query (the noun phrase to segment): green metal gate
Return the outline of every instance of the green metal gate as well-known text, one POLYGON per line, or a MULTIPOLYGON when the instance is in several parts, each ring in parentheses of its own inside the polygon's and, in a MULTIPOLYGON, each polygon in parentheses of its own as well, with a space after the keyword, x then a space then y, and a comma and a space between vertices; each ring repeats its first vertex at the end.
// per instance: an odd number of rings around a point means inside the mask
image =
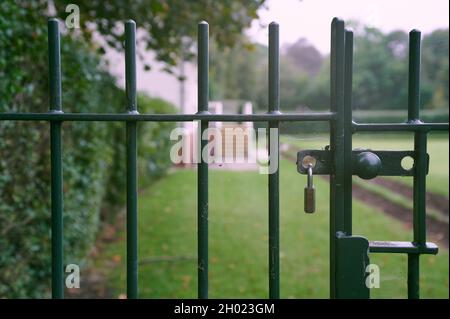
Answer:
MULTIPOLYGON (((64 113, 62 109, 60 52, 60 33, 57 19, 49 19, 48 24, 50 110, 46 113, 0 113, 0 121, 46 121, 50 123, 51 141, 51 219, 52 243, 52 298, 64 298, 63 261, 63 194, 61 126, 64 121, 117 121, 126 123, 127 199, 126 231, 127 235, 127 298, 138 298, 137 211, 137 122, 152 122, 163 121, 178 122, 200 120, 202 132, 207 129, 209 121, 266 122, 270 128, 279 128, 280 122, 324 121, 330 123, 330 146, 325 150, 307 150, 298 152, 297 171, 303 174, 330 174, 330 284, 331 298, 369 298, 369 289, 365 284, 370 253, 399 253, 408 255, 408 298, 419 298, 419 259, 421 254, 436 254, 438 249, 435 244, 426 242, 426 178, 429 162, 427 151, 427 133, 431 131, 448 131, 448 123, 423 123, 419 117, 420 95, 420 32, 414 30, 410 32, 408 118, 405 123, 391 124, 360 124, 352 121, 352 75, 353 33, 345 29, 344 22, 335 18, 331 26, 331 112, 291 114, 281 113, 279 100, 279 25, 272 22, 269 27, 269 69, 268 110, 267 114, 251 114, 222 115, 208 113, 208 66, 209 62, 208 39, 209 27, 205 21, 198 24, 198 112, 194 114, 181 114, 175 115, 138 113, 136 98, 136 27, 134 21, 126 21, 125 27, 126 90, 127 102, 126 112, 118 114, 64 113), (366 238, 352 235, 352 174, 367 179, 382 175, 399 176, 414 176, 413 194, 413 240, 409 242, 369 242, 366 238), (414 151, 386 151, 352 150, 352 134, 356 132, 373 132, 378 131, 406 131, 414 133, 414 151), (406 155, 414 158, 414 167, 409 170, 402 169, 400 162, 406 155)), ((208 164, 201 158, 198 168, 198 298, 208 298, 208 164)), ((269 245, 269 298, 280 298, 279 265, 279 171, 277 166, 276 172, 268 175, 269 245)), ((269 137, 269 152, 278 156, 279 136, 278 130, 276 136, 269 137)), ((206 146, 208 141, 203 139, 200 147, 206 146)))

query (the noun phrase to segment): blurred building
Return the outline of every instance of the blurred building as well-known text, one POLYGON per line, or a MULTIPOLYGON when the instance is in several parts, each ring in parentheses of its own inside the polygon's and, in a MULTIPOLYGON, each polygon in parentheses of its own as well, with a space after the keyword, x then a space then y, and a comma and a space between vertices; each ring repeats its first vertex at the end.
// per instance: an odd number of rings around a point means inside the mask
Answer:
MULTIPOLYGON (((137 90, 153 97, 159 97, 175 105, 181 114, 193 114, 197 112, 197 65, 193 62, 182 62, 175 70, 174 75, 164 70, 165 64, 156 60, 153 52, 146 52, 144 60, 137 58, 137 90), (145 70, 145 65, 151 66, 151 70, 145 70)), ((222 135, 220 143, 222 161, 225 165, 219 167, 232 168, 231 164, 225 164, 228 162, 239 163, 243 169, 243 164, 249 163, 256 154, 255 137, 253 133, 253 122, 247 122, 239 123, 235 122, 211 122, 210 126, 218 129, 222 135)), ((245 101, 230 100, 228 101, 211 101, 209 105, 209 111, 214 114, 252 114, 253 110, 251 102, 245 101)), ((119 86, 125 87, 125 61, 123 53, 108 48, 106 55, 109 65, 110 72, 117 77, 119 86)), ((189 152, 189 160, 187 164, 197 163, 195 153, 198 144, 197 127, 196 123, 190 122, 184 122, 179 125, 184 127, 189 136, 185 141, 184 150, 189 152)), ((211 155, 215 155, 213 149, 211 155)))

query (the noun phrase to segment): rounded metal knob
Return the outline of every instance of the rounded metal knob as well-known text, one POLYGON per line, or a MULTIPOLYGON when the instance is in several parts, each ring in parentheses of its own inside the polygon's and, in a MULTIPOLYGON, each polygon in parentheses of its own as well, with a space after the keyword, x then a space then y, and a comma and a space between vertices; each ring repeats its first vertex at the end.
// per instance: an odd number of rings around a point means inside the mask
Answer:
POLYGON ((371 179, 376 177, 381 169, 382 165, 380 158, 375 154, 369 151, 365 151, 358 154, 356 160, 356 172, 359 177, 363 179, 371 179))

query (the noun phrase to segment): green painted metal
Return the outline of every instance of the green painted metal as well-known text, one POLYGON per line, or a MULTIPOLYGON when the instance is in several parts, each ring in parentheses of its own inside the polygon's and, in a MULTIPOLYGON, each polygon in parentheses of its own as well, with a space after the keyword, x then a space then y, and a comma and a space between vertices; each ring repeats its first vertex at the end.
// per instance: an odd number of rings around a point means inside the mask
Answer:
POLYGON ((331 104, 330 107, 331 111, 336 113, 336 119, 330 125, 330 151, 333 153, 330 178, 330 294, 331 298, 339 298, 337 280, 339 273, 338 265, 340 265, 339 259, 342 255, 337 254, 336 247, 337 233, 342 232, 346 233, 345 224, 345 169, 344 165, 345 155, 345 141, 344 137, 345 131, 344 104, 344 71, 345 59, 344 52, 345 38, 344 21, 334 18, 332 22, 331 31, 331 53, 330 57, 331 61, 330 72, 331 70, 330 85, 331 104))
MULTIPOLYGON (((426 241, 426 173, 428 169, 427 150, 427 132, 414 132, 414 149, 415 153, 413 191, 413 242, 420 246, 425 245, 426 241)), ((419 112, 420 106, 420 68, 421 32, 414 30, 409 33, 409 60, 408 111, 408 122, 412 123, 416 122, 420 122, 419 112)), ((420 254, 408 254, 408 297, 412 299, 418 299, 420 295, 419 292, 419 264, 420 254)))
MULTIPOLYGON (((61 131, 62 121, 52 121, 50 125, 51 171, 51 231, 52 253, 52 297, 56 299, 64 298, 63 261, 64 256, 63 245, 63 187, 62 164, 62 144, 61 131)), ((60 33, 57 19, 49 19, 48 25, 49 75, 50 101, 50 112, 54 112, 58 113, 62 112, 61 75, 60 40, 60 33)))
POLYGON ((413 123, 420 120, 419 114, 420 104, 420 71, 421 37, 421 32, 417 30, 412 30, 409 34, 409 63, 408 86, 408 122, 413 123))
MULTIPOLYGON (((402 167, 401 162, 406 157, 416 158, 416 154, 415 151, 390 151, 368 150, 360 149, 358 150, 353 150, 351 154, 352 168, 352 174, 360 176, 361 178, 370 179, 377 176, 414 176, 415 172, 415 169, 406 169, 402 167), (379 162, 375 159, 378 158, 379 162)), ((304 150, 297 153, 297 171, 302 174, 307 174, 307 170, 302 165, 303 158, 310 155, 316 159, 316 164, 313 169, 313 175, 329 175, 331 171, 332 159, 332 153, 327 150, 304 150)), ((424 155, 426 160, 425 171, 426 175, 428 171, 429 156, 428 154, 424 155)))
POLYGON ((336 296, 340 298, 353 299, 366 299, 370 297, 370 291, 366 286, 366 268, 369 264, 369 243, 366 238, 359 236, 350 236, 346 235, 342 232, 339 232, 335 235, 337 236, 336 245, 336 254, 339 256, 336 261, 336 268, 338 269, 336 277, 336 296))
MULTIPOLYGON (((200 149, 196 155, 199 156, 197 184, 198 192, 198 209, 197 216, 198 238, 198 298, 203 299, 208 298, 208 165, 205 158, 203 158, 201 150, 205 148, 208 143, 208 139, 203 139, 203 134, 208 127, 208 121, 202 120, 200 123, 200 149)), ((209 63, 209 24, 203 21, 198 24, 198 113, 208 115, 209 91, 209 81, 208 77, 209 63)))
MULTIPOLYGON (((127 154, 126 158, 127 176, 127 213, 126 217, 127 225, 127 298, 132 299, 138 298, 138 221, 137 202, 138 198, 137 181, 137 122, 129 120, 126 124, 126 150, 127 154)), ((136 26, 134 21, 130 20, 125 23, 125 61, 127 109, 130 115, 137 113, 136 73, 136 26)))
MULTIPOLYGON (((438 248, 435 244, 426 242, 425 201, 429 157, 426 150, 427 133, 431 131, 448 131, 449 123, 423 123, 420 119, 420 32, 415 30, 410 33, 408 120, 404 123, 356 123, 352 121, 352 98, 353 34, 345 29, 344 22, 335 18, 331 27, 331 112, 313 112, 298 114, 284 114, 280 112, 279 79, 279 25, 272 22, 269 27, 269 63, 268 114, 209 114, 208 109, 208 74, 209 54, 208 43, 209 31, 207 22, 201 22, 198 26, 198 112, 194 114, 139 114, 137 110, 136 87, 136 25, 132 20, 125 22, 125 35, 126 85, 127 107, 126 112, 118 114, 62 113, 60 45, 60 35, 57 19, 49 19, 48 24, 50 111, 45 113, 0 113, 0 121, 46 121, 50 123, 51 173, 52 284, 52 298, 64 298, 63 274, 63 195, 61 130, 63 121, 117 121, 126 123, 127 201, 127 298, 138 298, 138 270, 137 151, 137 122, 169 122, 200 121, 200 131, 203 135, 210 121, 235 122, 267 122, 270 129, 278 129, 281 121, 327 121, 330 125, 330 148, 326 150, 304 150, 297 154, 297 170, 304 175, 306 170, 301 163, 304 156, 309 155, 317 159, 312 174, 330 174, 330 294, 332 298, 369 298, 369 291, 365 285, 366 267, 369 263, 368 253, 400 253, 408 255, 408 298, 419 298, 419 259, 421 254, 437 254, 438 248), (352 177, 356 174, 366 179, 376 176, 414 176, 413 240, 409 242, 383 241, 369 241, 364 237, 352 235, 352 177), (360 132, 381 132, 414 131, 414 151, 352 150, 352 134, 360 132), (400 162, 406 155, 414 158, 414 167, 410 170, 402 169, 400 162)), ((198 298, 208 298, 208 164, 203 158, 198 165, 198 298)), ((279 173, 278 169, 268 177, 269 243, 269 298, 280 298, 279 231, 279 173)), ((273 135, 269 133, 269 153, 279 159, 279 131, 273 135)), ((199 145, 203 148, 208 141, 202 139, 199 145)))
POLYGON ((369 124, 353 122, 351 116, 351 82, 353 35, 344 29, 344 23, 336 18, 332 21, 331 61, 331 111, 336 114, 335 120, 331 121, 330 142, 330 150, 305 150, 297 153, 297 171, 303 174, 308 173, 301 163, 306 155, 316 158, 316 164, 313 170, 314 174, 330 174, 330 290, 332 298, 369 298, 369 290, 363 284, 364 280, 360 270, 362 266, 369 262, 366 258, 360 258, 361 251, 358 251, 352 238, 357 237, 363 250, 367 249, 373 253, 403 253, 408 255, 408 298, 414 299, 419 298, 419 261, 421 254, 435 254, 439 251, 435 244, 426 242, 426 177, 429 165, 429 156, 426 149, 427 132, 448 130, 448 123, 423 123, 419 117, 420 101, 420 31, 414 30, 410 32, 408 98, 408 119, 406 123, 381 123, 369 124), (367 180, 379 176, 414 176, 413 195, 413 242, 376 241, 368 242, 365 238, 351 235, 351 177, 353 173, 367 180), (391 151, 351 150, 352 132, 378 132, 380 131, 388 132, 403 131, 414 132, 414 151, 391 151), (408 170, 401 167, 401 160, 408 155, 414 159, 414 167, 408 170))
POLYGON ((360 178, 369 180, 377 177, 382 167, 382 163, 380 159, 377 155, 372 152, 368 151, 364 151, 359 153, 356 157, 354 164, 356 173, 360 178))
MULTIPOLYGON (((276 168, 275 172, 270 172, 268 178, 268 186, 269 196, 268 200, 269 224, 269 298, 277 300, 280 296, 280 287, 279 244, 279 122, 273 121, 269 123, 268 141, 269 159, 276 159, 276 168)), ((280 83, 279 73, 280 68, 279 55, 279 25, 273 21, 269 26, 269 84, 268 108, 269 114, 278 114, 280 105, 279 89, 280 83)))
POLYGON ((314 112, 297 114, 281 113, 273 114, 209 114, 205 113, 187 114, 141 114, 131 113, 115 114, 61 113, 0 113, 0 120, 23 121, 95 121, 103 122, 118 121, 130 121, 143 122, 147 121, 156 122, 184 122, 197 120, 201 121, 234 122, 274 122, 278 121, 289 122, 316 121, 327 121, 334 120, 335 114, 331 112, 314 112))
POLYGON ((352 167, 353 163, 352 158, 352 89, 353 67, 353 32, 345 30, 344 63, 344 104, 342 113, 343 115, 343 150, 344 162, 343 166, 344 172, 343 180, 344 204, 344 225, 343 229, 349 237, 352 233, 352 167))
POLYGON ((369 290, 365 285, 364 277, 365 267, 368 263, 368 239, 352 236, 352 168, 353 164, 352 155, 352 82, 353 56, 353 33, 346 30, 343 21, 336 18, 332 20, 331 31, 331 93, 331 111, 336 112, 336 119, 330 126, 330 150, 331 156, 330 177, 330 298, 352 298, 356 296, 363 298, 369 298, 369 290), (360 258, 362 253, 365 258, 360 258))
POLYGON ((412 242, 390 241, 369 241, 369 248, 371 253, 394 253, 417 254, 432 254, 434 255, 438 253, 438 246, 433 243, 427 242, 425 246, 423 245, 419 246, 412 242))
POLYGON ((61 70, 60 43, 60 38, 59 23, 57 19, 53 18, 48 20, 48 45, 49 67, 49 74, 50 112, 62 112, 62 99, 61 70))

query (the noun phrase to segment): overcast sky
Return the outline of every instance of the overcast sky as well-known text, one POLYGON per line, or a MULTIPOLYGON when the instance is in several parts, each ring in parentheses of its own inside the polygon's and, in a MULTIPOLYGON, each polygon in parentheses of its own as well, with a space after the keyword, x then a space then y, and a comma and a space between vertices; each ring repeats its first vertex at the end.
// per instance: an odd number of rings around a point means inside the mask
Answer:
MULTIPOLYGON (((336 16, 346 20, 358 20, 364 24, 374 26, 385 31, 400 29, 407 31, 415 28, 420 30, 424 33, 428 33, 437 28, 449 28, 449 0, 443 0, 267 0, 267 9, 260 9, 261 22, 267 24, 274 20, 280 24, 280 39, 281 45, 294 42, 301 37, 305 37, 323 53, 329 52, 330 40, 330 25, 332 18, 336 16)), ((267 28, 261 29, 258 23, 254 23, 252 27, 248 32, 251 38, 260 43, 267 44, 267 28)))

